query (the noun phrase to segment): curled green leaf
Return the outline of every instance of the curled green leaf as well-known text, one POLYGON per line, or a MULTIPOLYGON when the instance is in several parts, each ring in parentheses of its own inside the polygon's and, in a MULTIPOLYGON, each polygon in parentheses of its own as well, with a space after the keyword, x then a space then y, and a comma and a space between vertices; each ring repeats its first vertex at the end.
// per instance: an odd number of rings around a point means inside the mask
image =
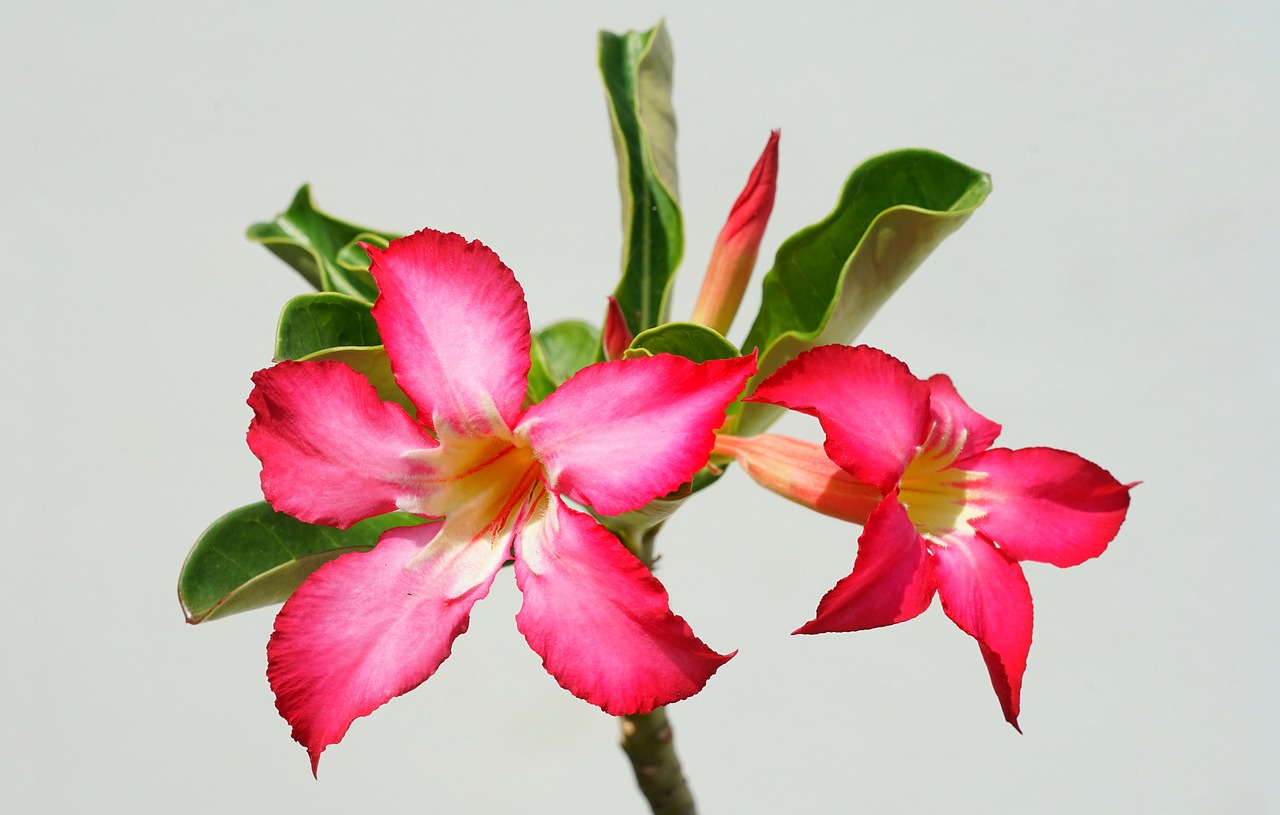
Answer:
POLYGON ((355 244, 360 241, 382 245, 399 235, 354 225, 326 214, 314 206, 308 185, 303 185, 296 194, 288 209, 270 222, 254 224, 247 231, 247 238, 262 244, 296 270, 317 290, 344 294, 372 303, 378 290, 368 272, 368 260, 357 257, 364 254, 355 244))
MULTIPOLYGON (((963 224, 991 191, 988 175, 931 150, 901 150, 874 157, 856 168, 847 180, 833 212, 823 220, 795 234, 780 246, 772 269, 764 277, 762 306, 742 349, 760 349, 759 371, 747 390, 808 348, 853 340, 879 308, 942 241, 963 224)), ((782 411, 766 405, 746 404, 738 429, 743 434, 761 433, 782 411)))
POLYGON ((671 100, 673 56, 670 39, 662 23, 647 31, 618 34, 599 32, 599 67, 606 91, 619 172, 623 231, 622 276, 614 295, 633 335, 666 321, 671 284, 683 252, 682 216, 679 209, 675 146, 676 126, 671 100))

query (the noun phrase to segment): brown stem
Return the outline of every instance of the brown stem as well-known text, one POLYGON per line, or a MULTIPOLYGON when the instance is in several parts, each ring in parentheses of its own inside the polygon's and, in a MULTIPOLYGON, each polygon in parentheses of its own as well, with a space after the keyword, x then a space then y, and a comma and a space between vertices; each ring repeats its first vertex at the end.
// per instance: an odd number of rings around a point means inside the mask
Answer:
MULTIPOLYGON (((696 807, 673 744, 673 735, 664 707, 659 707, 649 713, 620 717, 621 736, 620 745, 631 762, 638 786, 648 802, 653 815, 696 815, 696 807)), ((660 523, 646 530, 625 529, 619 535, 623 542, 648 568, 652 569, 654 542, 660 523)))

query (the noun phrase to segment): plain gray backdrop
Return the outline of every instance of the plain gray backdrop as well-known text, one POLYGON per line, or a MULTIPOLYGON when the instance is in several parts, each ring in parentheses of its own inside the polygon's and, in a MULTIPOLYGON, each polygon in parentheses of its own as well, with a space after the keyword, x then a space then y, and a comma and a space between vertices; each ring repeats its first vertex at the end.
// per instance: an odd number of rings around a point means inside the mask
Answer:
MULTIPOLYGON (((701 694, 671 709, 680 750, 703 812, 1280 813, 1280 711, 1277 704, 1277 368, 1280 9, 1274 2, 876 3, 423 3, 7 3, 0 63, 0 233, 5 251, 3 448, 4 562, 0 572, 0 805, 6 812, 255 813, 644 813, 609 717, 558 688, 514 628, 519 595, 506 571, 435 678, 355 725, 323 758, 318 782, 275 709, 263 672, 271 609, 192 628, 183 623, 173 586, 190 543, 221 512, 257 500, 257 463, 244 444, 250 373, 269 364, 277 310, 306 284, 242 233, 281 210, 304 181, 327 211, 389 230, 437 227, 486 241, 519 275, 536 325, 572 316, 598 321, 620 261, 616 170, 595 63, 595 31, 647 28, 665 15, 676 49, 675 99, 687 247, 674 312, 687 315, 714 238, 772 127, 782 127, 780 186, 760 265, 786 236, 828 213, 848 172, 866 157, 897 147, 932 147, 992 174, 994 194, 885 307, 861 338, 902 358, 921 376, 945 370, 974 408, 1005 425, 1005 446, 1050 445, 1078 452, 1140 486, 1122 534, 1102 558, 1069 570, 1027 565, 1037 610, 1020 736, 1004 723, 976 645, 934 608, 915 622, 862 634, 788 637, 851 565, 858 528, 803 512, 734 473, 685 507, 663 532, 660 574, 678 611, 713 648, 741 650, 701 694)), ((760 296, 754 285, 732 337, 741 339, 760 296)), ((779 429, 817 439, 817 427, 790 420, 779 429)))

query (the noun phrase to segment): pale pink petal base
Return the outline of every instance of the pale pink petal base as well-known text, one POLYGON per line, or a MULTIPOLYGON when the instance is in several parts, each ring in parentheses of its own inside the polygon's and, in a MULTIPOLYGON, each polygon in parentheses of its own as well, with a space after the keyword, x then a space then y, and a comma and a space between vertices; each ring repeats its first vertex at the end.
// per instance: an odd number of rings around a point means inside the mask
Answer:
POLYGON ((540 403, 529 409, 515 432, 527 438, 543 464, 548 487, 605 515, 620 515, 676 489, 706 463, 714 443, 714 431, 724 423, 726 408, 737 396, 755 370, 754 356, 698 363, 667 353, 651 357, 600 363, 581 370, 540 403))
POLYGON ((1032 637, 1033 608, 1030 592, 1020 566, 1000 553, 991 543, 978 537, 953 534, 944 541, 931 543, 938 592, 944 611, 960 628, 978 641, 996 693, 1007 721, 1018 729, 1021 685, 1032 637))
POLYGON ((353 719, 367 715, 392 698, 409 691, 430 677, 451 651, 452 642, 467 629, 472 604, 487 594, 494 576, 509 554, 504 550, 444 552, 432 557, 431 541, 443 524, 432 524, 389 530, 371 552, 346 554, 318 569, 288 600, 277 617, 268 648, 268 678, 282 716, 293 726, 293 737, 308 749, 314 774, 322 750, 342 739, 353 719), (406 566, 426 548, 426 553, 411 569, 406 566))
POLYGON ((550 494, 542 500, 516 544, 516 579, 525 599, 517 616, 517 627, 544 662, 544 666, 566 690, 614 715, 642 714, 697 693, 720 666, 734 655, 719 655, 694 636, 688 624, 670 611, 667 593, 660 583, 616 538, 589 516, 566 507, 550 494))
POLYGON ((932 602, 935 586, 930 560, 923 542, 897 498, 896 489, 872 512, 858 541, 858 550, 853 571, 826 594, 820 602, 814 619, 792 633, 809 634, 863 630, 890 625, 911 619, 922 613, 932 602))
POLYGON ((313 362, 284 362, 253 375, 255 387, 247 401, 255 414, 248 431, 248 444, 262 463, 261 484, 264 495, 273 508, 307 522, 345 528, 366 518, 396 510, 401 502, 415 496, 428 468, 406 453, 435 447, 437 442, 398 405, 381 401, 367 378, 339 362, 317 361, 313 362))
POLYGON ((1121 484, 1105 470, 1074 454, 1050 448, 1029 448, 1017 450, 994 449, 963 462, 963 468, 987 475, 974 489, 974 501, 986 513, 972 522, 973 527, 999 544, 1003 551, 1015 560, 1034 560, 1068 568, 1101 554, 1118 532, 1130 505, 1129 486, 1121 484))
POLYGON ((764 382, 747 401, 764 402, 818 417, 827 436, 825 448, 830 458, 856 478, 877 487, 885 495, 894 487, 926 438, 931 423, 928 386, 914 376, 903 362, 869 346, 848 347, 831 345, 811 349, 786 364, 764 382))

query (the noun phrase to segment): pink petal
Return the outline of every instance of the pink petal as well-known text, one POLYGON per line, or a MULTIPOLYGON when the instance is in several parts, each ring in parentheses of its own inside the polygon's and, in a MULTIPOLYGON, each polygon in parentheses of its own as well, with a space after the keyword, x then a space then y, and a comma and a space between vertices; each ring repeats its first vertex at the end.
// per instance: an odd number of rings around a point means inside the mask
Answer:
POLYGON ((342 739, 352 721, 426 681, 450 653, 453 641, 467 629, 472 605, 487 594, 494 576, 509 554, 505 548, 431 546, 440 523, 388 530, 371 552, 346 554, 320 568, 290 597, 277 617, 268 648, 268 678, 282 716, 293 726, 293 737, 308 749, 314 774, 322 750, 342 739))
POLYGON ((987 514, 970 522, 973 527, 996 542, 1011 559, 1047 562, 1060 567, 1073 566, 1102 553, 1119 530, 1129 507, 1129 486, 1120 484, 1109 472, 1074 454, 1049 448, 1030 448, 1018 450, 993 449, 960 463, 965 469, 986 474, 987 478, 972 488, 973 499, 987 514))
POLYGON ((863 630, 902 622, 916 617, 930 605, 935 591, 931 562, 924 544, 903 507, 898 501, 896 491, 885 498, 871 514, 859 539, 857 555, 852 573, 840 581, 821 600, 814 619, 793 633, 801 634, 863 630))
POLYGON ((345 528, 361 520, 397 509, 399 503, 416 497, 416 484, 426 472, 425 465, 404 454, 437 446, 435 440, 397 405, 380 401, 376 391, 366 378, 340 362, 319 361, 313 362, 284 362, 253 375, 255 386, 248 400, 255 414, 248 431, 248 445, 262 462, 262 492, 272 507, 307 522, 345 528))
POLYGON ((774 404, 818 417, 827 436, 825 447, 830 458, 856 478, 877 487, 886 494, 895 486, 927 435, 931 424, 928 385, 912 375, 906 365, 888 354, 865 345, 856 347, 829 345, 807 351, 782 367, 761 385, 749 400, 774 404))
POLYGON ((515 432, 526 437, 544 466, 545 479, 550 488, 609 516, 640 508, 651 500, 675 490, 707 462, 714 440, 714 432, 725 420, 725 409, 737 396, 755 369, 754 356, 696 363, 667 353, 651 357, 601 363, 583 369, 540 403, 530 408, 515 432))
POLYGON ((934 427, 928 444, 955 449, 955 458, 963 458, 987 450, 999 435, 1002 429, 1000 425, 985 418, 972 409, 959 395, 949 377, 943 374, 937 374, 927 380, 930 391, 930 405, 934 427))
POLYGON ((931 544, 938 591, 945 613, 964 631, 977 640, 1007 721, 1017 729, 1022 679, 1031 642, 1033 612, 1031 595, 1021 569, 1016 562, 1008 559, 989 542, 976 536, 954 534, 931 544))
POLYGON ((419 417, 435 426, 444 420, 460 432, 487 432, 499 417, 508 427, 518 418, 529 368, 530 325, 523 291, 512 273, 491 249, 477 241, 469 242, 457 234, 424 230, 392 242, 386 250, 366 245, 371 261, 370 270, 381 292, 373 309, 397 382, 419 408, 419 417))
POLYGON ((546 495, 516 543, 516 580, 525 598, 516 623, 532 647, 543 659, 546 668, 564 689, 614 715, 643 713, 696 694, 723 663, 734 655, 719 655, 694 636, 688 624, 670 611, 667 593, 657 579, 611 534, 590 517, 564 506, 556 496, 546 495))

